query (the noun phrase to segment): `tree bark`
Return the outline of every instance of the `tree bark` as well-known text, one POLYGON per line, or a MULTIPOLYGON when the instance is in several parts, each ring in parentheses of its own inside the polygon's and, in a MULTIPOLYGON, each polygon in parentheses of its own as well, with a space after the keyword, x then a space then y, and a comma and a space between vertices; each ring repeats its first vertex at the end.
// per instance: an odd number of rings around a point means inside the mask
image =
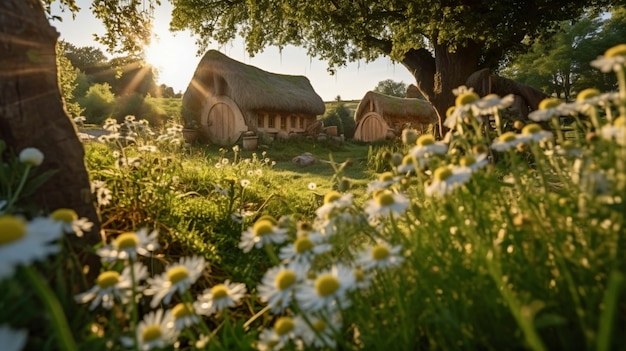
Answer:
POLYGON ((56 41, 59 35, 47 20, 40 0, 0 0, 0 90, 0 136, 15 153, 27 147, 34 147, 45 153, 44 163, 35 169, 40 172, 55 170, 54 176, 38 190, 33 199, 43 211, 52 211, 59 208, 73 208, 80 217, 86 217, 95 224, 93 229, 84 235, 87 243, 93 244, 101 240, 99 217, 93 202, 88 174, 84 162, 84 148, 78 137, 75 129, 64 108, 58 85, 55 49, 56 41))

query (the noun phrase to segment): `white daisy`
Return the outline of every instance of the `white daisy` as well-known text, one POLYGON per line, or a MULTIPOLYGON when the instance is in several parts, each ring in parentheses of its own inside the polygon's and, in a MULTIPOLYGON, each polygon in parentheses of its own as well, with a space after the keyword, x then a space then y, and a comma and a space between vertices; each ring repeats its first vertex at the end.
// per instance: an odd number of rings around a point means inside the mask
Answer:
POLYGON ((442 166, 435 170, 431 184, 426 186, 425 193, 428 196, 437 196, 441 197, 451 192, 455 189, 469 180, 472 172, 469 167, 458 167, 442 166))
POLYGON ((346 266, 340 264, 334 265, 331 269, 320 272, 314 280, 309 281, 304 284, 296 292, 296 298, 300 307, 305 311, 318 311, 324 309, 330 311, 340 307, 347 308, 350 304, 346 293, 355 287, 355 278, 352 269, 346 266))
POLYGON ((410 174, 417 171, 422 169, 429 165, 430 161, 428 157, 418 158, 411 154, 406 154, 402 159, 400 164, 395 168, 399 174, 410 174))
POLYGON ((200 318, 195 310, 193 304, 189 303, 179 303, 173 307, 171 311, 175 326, 176 330, 180 331, 187 327, 189 327, 200 322, 200 318))
POLYGON ((473 112, 477 115, 485 115, 494 114, 498 110, 505 109, 509 107, 513 104, 514 100, 514 94, 509 94, 501 98, 496 94, 489 94, 472 104, 473 112))
POLYGON ((555 117, 562 116, 566 116, 572 114, 572 110, 566 105, 562 103, 559 99, 555 98, 546 98, 539 103, 538 110, 533 111, 528 114, 528 118, 533 121, 537 122, 541 122, 548 121, 555 117))
POLYGON ((43 260, 48 256, 56 253, 60 250, 60 246, 57 241, 62 235, 61 224, 45 217, 37 217, 28 222, 20 217, 8 214, 0 215, 0 259, 0 280, 4 278, 12 276, 15 270, 18 265, 28 265, 35 261, 43 260))
POLYGON ((353 202, 353 194, 348 193, 346 194, 342 194, 337 191, 332 190, 325 194, 324 198, 323 205, 316 210, 316 214, 318 218, 323 219, 327 219, 334 216, 336 214, 346 208, 352 206, 353 202))
POLYGON ((197 300, 194 304, 196 311, 200 314, 209 316, 216 312, 220 312, 227 308, 232 308, 243 298, 247 290, 244 284, 240 283, 233 283, 227 280, 223 284, 219 284, 214 286, 210 289, 205 290, 202 295, 198 296, 197 300))
POLYGON ((279 343, 283 345, 287 343, 291 340, 296 340, 297 335, 296 324, 294 319, 288 316, 279 317, 274 323, 273 331, 279 339, 279 343))
POLYGON ((519 135, 514 132, 510 131, 511 132, 505 132, 492 142, 491 147, 494 150, 502 152, 515 148, 519 144, 530 141, 533 136, 525 135, 519 135))
POLYGON ((97 250, 97 253, 103 260, 111 262, 119 259, 124 260, 129 259, 136 260, 138 255, 147 256, 153 251, 159 248, 157 237, 159 232, 155 230, 148 234, 147 228, 143 228, 136 232, 129 232, 123 233, 116 237, 110 245, 107 245, 97 250))
POLYGON ((280 265, 269 269, 265 274, 260 285, 257 286, 259 296, 262 302, 267 303, 270 307, 272 312, 276 314, 282 313, 289 305, 298 286, 306 278, 306 268, 302 265, 292 263, 288 265, 280 265))
POLYGON ((535 123, 531 123, 523 127, 522 132, 521 130, 521 135, 529 137, 530 141, 537 142, 541 142, 549 140, 553 137, 552 133, 547 131, 543 130, 540 125, 535 123))
POLYGON ((482 153, 478 154, 470 154, 463 156, 460 160, 459 164, 464 167, 468 167, 474 172, 488 164, 487 153, 482 153))
POLYGON ((189 289, 203 273, 206 263, 203 257, 192 256, 190 257, 184 257, 180 258, 179 262, 171 265, 160 275, 153 278, 148 278, 149 287, 143 292, 147 295, 154 295, 150 305, 153 309, 162 301, 166 304, 170 302, 173 296, 177 291, 180 295, 189 289))
POLYGON ((263 329, 259 335, 259 340, 257 341, 256 348, 260 351, 273 351, 280 350, 286 345, 282 342, 280 337, 273 328, 271 329, 263 329))
POLYGON ((364 251, 359 254, 356 262, 363 267, 364 270, 379 269, 389 268, 400 265, 405 259, 399 254, 403 246, 399 245, 393 246, 382 240, 378 240, 375 244, 367 247, 364 251))
MULTIPOLYGON (((123 304, 127 303, 132 296, 132 289, 133 285, 131 267, 127 265, 120 274, 116 271, 106 271, 99 274, 96 280, 96 285, 86 292, 76 295, 74 298, 77 303, 84 303, 92 301, 89 307, 90 310, 94 310, 100 304, 106 309, 111 309, 116 301, 123 304)), ((148 278, 148 273, 147 268, 140 263, 134 263, 133 266, 135 283, 148 278)))
POLYGON ((377 190, 387 189, 394 184, 396 184, 400 181, 400 177, 396 176, 391 172, 382 172, 376 180, 372 181, 368 184, 367 191, 369 194, 377 190))
POLYGON ((404 213, 410 204, 409 199, 405 196, 387 189, 374 192, 373 197, 365 203, 364 212, 368 214, 369 218, 373 219, 381 217, 387 218, 391 216, 398 216, 404 213))
POLYGON ((247 179, 242 179, 240 183, 241 187, 244 188, 248 187, 250 185, 250 181, 247 179))
POLYGON ((27 330, 16 330, 12 328, 7 325, 0 325, 0 346, 1 344, 4 351, 19 351, 23 350, 27 340, 27 330))
POLYGON ((372 271, 366 271, 362 268, 361 267, 357 267, 353 269, 353 273, 355 280, 355 287, 353 288, 363 290, 368 288, 371 286, 372 276, 372 271))
POLYGON ((614 120, 612 124, 608 124, 604 126, 600 129, 600 134, 604 139, 616 141, 618 145, 626 146, 626 116, 620 116, 614 120))
POLYGON ((433 135, 429 134, 424 134, 419 137, 416 142, 416 146, 412 147, 407 153, 411 155, 418 159, 432 155, 440 154, 445 154, 448 149, 448 145, 442 142, 436 141, 433 135))
POLYGON ((91 192, 96 194, 96 201, 99 206, 105 206, 111 203, 112 197, 112 192, 106 186, 106 182, 99 180, 95 180, 91 182, 91 192))
POLYGON ((604 55, 600 56, 595 60, 591 61, 591 66, 596 68, 605 73, 613 72, 617 72, 622 69, 626 64, 626 44, 620 44, 606 50, 604 55))
POLYGON ((286 263, 294 261, 294 262, 302 264, 309 264, 319 255, 328 252, 332 249, 331 245, 327 243, 327 238, 319 233, 311 231, 300 234, 293 243, 280 248, 279 257, 286 263))
POLYGON ((287 229, 279 227, 274 219, 269 217, 261 217, 250 227, 241 234, 241 240, 238 246, 245 253, 249 252, 254 248, 260 248, 268 244, 281 244, 287 239, 287 229))
POLYGON ((314 191, 312 190, 316 190, 317 186, 316 183, 312 182, 311 181, 308 185, 308 189, 314 191))
POLYGON ((77 237, 82 237, 84 233, 90 231, 94 224, 84 217, 79 218, 76 212, 72 209, 65 208, 61 208, 52 212, 50 216, 53 220, 58 222, 62 225, 62 230, 66 233, 75 233, 77 237))
MULTIPOLYGON (((136 329, 136 340, 138 340, 138 349, 144 351, 163 348, 170 345, 174 344, 178 336, 178 332, 174 327, 172 320, 171 310, 164 313, 164 309, 158 309, 147 314, 144 318, 138 325, 136 329)), ((123 337, 121 339, 122 344, 126 347, 135 347, 135 338, 123 337)))
POLYGON ((416 129, 410 128, 406 128, 402 130, 401 136, 401 140, 404 145, 414 145, 417 140, 420 134, 416 129))
POLYGON ((335 311, 331 313, 306 314, 306 317, 299 315, 294 318, 295 324, 296 332, 300 337, 305 345, 311 347, 336 349, 336 337, 340 336, 339 332, 342 324, 340 314, 335 311))

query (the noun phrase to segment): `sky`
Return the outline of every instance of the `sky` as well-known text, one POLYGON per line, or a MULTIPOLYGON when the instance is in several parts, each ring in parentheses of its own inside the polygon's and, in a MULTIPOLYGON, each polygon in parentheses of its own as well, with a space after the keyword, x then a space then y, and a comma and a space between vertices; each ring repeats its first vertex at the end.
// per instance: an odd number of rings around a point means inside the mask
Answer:
MULTIPOLYGON (((308 57, 304 49, 291 46, 284 48, 281 53, 276 47, 267 47, 263 52, 251 57, 247 54, 242 40, 238 39, 222 47, 214 43, 209 45, 209 49, 215 49, 236 60, 259 68, 266 71, 275 73, 306 76, 317 93, 325 101, 332 101, 339 95, 343 101, 361 99, 366 92, 375 88, 378 82, 388 79, 407 84, 414 83, 414 79, 402 64, 394 64, 388 57, 382 57, 373 62, 365 63, 365 61, 350 63, 345 67, 338 68, 333 76, 327 70, 327 62, 308 57)), ((201 57, 197 55, 198 48, 195 43, 195 38, 190 32, 169 32, 172 5, 166 0, 155 10, 154 28, 155 36, 148 51, 147 61, 158 69, 158 84, 165 84, 174 88, 175 92, 185 92, 201 57)), ((82 10, 72 19, 70 12, 61 13, 58 7, 53 7, 53 14, 63 17, 63 22, 55 21, 51 23, 60 34, 60 38, 78 47, 94 46, 99 48, 108 55, 104 47, 94 41, 93 34, 104 34, 104 28, 88 9, 92 0, 78 0, 77 3, 82 10)))

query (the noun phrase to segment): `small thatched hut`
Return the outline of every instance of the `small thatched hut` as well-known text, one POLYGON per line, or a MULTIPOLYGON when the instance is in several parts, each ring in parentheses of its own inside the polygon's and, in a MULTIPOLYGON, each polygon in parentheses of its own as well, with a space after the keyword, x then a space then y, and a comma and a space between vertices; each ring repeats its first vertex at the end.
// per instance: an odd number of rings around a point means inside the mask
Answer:
POLYGON ((210 50, 203 56, 183 97, 183 119, 199 122, 203 133, 211 142, 222 145, 234 144, 243 133, 249 131, 273 134, 280 132, 300 134, 304 132, 308 125, 316 122, 318 116, 325 112, 325 104, 313 89, 308 79, 303 76, 284 75, 267 72, 255 67, 234 60, 215 50, 210 50))
POLYGON ((402 98, 390 96, 375 92, 369 91, 364 96, 357 107, 355 113, 356 129, 354 139, 368 142, 388 138, 392 138, 400 135, 403 129, 408 128, 412 128, 424 131, 430 126, 438 122, 436 111, 427 100, 412 98, 402 98))

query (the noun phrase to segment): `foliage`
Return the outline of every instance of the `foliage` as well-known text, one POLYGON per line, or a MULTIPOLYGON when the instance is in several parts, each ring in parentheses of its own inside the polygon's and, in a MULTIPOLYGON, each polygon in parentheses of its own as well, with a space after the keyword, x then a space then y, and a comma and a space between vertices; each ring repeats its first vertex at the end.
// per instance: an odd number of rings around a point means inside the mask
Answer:
POLYGON ((107 56, 98 48, 92 46, 82 47, 77 47, 70 43, 66 43, 64 50, 64 55, 71 61, 73 66, 87 74, 92 74, 103 66, 107 64, 108 60, 107 56))
POLYGON ((166 112, 159 104, 156 99, 149 96, 145 98, 137 92, 123 96, 116 97, 114 107, 111 114, 111 117, 119 121, 123 120, 125 116, 132 115, 139 119, 148 121, 151 126, 156 127, 160 127, 164 126, 168 119, 166 112))
POLYGON ((67 111, 71 117, 76 117, 81 115, 83 110, 76 100, 76 90, 78 86, 78 80, 79 70, 73 66, 71 62, 63 54, 66 43, 62 42, 58 42, 56 49, 57 66, 59 85, 59 89, 67 111))
POLYGON ((373 91, 381 93, 386 95, 400 97, 406 97, 407 89, 407 85, 403 82, 396 82, 390 79, 385 79, 387 80, 380 81, 374 89, 373 91))
POLYGON ((348 108, 347 108, 343 102, 339 102, 334 104, 332 109, 326 111, 325 115, 322 117, 321 121, 323 122, 325 127, 332 126, 337 126, 338 134, 344 134, 345 138, 352 138, 354 135, 356 124, 353 116, 348 108))
POLYGON ((84 114, 87 123, 96 124, 101 124, 104 120, 110 116, 115 102, 115 96, 111 91, 111 87, 106 83, 101 84, 95 84, 90 87, 84 97, 79 99, 79 104, 85 109, 84 114))
POLYGON ((626 34, 626 28, 623 24, 625 19, 626 9, 618 7, 613 9, 610 17, 600 13, 588 13, 580 20, 575 22, 567 21, 561 23, 558 33, 550 41, 538 41, 533 44, 528 53, 516 56, 502 71, 505 76, 536 87, 551 95, 569 100, 576 93, 586 88, 593 87, 603 90, 615 89, 616 85, 615 77, 602 74, 589 65, 590 61, 600 55, 607 49, 619 43, 626 34))

